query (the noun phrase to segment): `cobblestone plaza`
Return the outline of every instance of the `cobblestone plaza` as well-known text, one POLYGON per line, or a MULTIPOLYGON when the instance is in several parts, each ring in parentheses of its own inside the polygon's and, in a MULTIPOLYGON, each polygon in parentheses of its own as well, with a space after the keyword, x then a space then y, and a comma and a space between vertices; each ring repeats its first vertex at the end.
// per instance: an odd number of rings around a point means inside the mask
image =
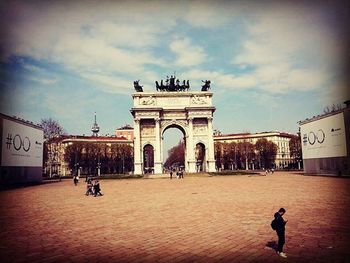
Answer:
POLYGON ((105 180, 101 181, 103 197, 84 196, 86 186, 82 179, 76 188, 71 180, 10 190, 0 191, 1 208, 0 221, 2 229, 0 233, 0 254, 1 262, 350 262, 350 253, 348 247, 350 239, 349 209, 350 205, 350 180, 344 178, 304 176, 296 173, 281 172, 264 176, 253 175, 249 176, 189 177, 182 179, 151 179, 105 180), (285 252, 289 255, 287 259, 278 257, 273 248, 278 238, 270 226, 273 215, 280 207, 286 208, 285 220, 287 219, 285 252))

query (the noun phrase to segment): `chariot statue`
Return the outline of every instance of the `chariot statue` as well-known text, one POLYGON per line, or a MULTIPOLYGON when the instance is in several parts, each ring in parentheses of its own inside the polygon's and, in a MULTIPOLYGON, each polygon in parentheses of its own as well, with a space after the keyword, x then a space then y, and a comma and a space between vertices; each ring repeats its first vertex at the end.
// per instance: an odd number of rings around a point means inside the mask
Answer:
POLYGON ((173 77, 172 75, 169 79, 168 75, 166 80, 165 81, 165 85, 162 79, 159 85, 158 81, 155 81, 157 91, 165 91, 169 92, 180 91, 188 91, 190 87, 189 80, 187 80, 187 83, 184 79, 181 85, 180 83, 181 83, 179 79, 176 79, 175 73, 173 77))

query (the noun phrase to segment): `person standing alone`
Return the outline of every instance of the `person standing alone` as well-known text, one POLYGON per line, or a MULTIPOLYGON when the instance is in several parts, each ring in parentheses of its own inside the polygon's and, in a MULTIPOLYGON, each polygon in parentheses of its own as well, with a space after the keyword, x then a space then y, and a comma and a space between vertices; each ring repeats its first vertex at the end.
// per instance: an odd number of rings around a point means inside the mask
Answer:
POLYGON ((283 217, 283 216, 286 212, 287 211, 283 208, 280 208, 279 211, 274 214, 274 228, 276 232, 278 237, 278 241, 277 254, 282 257, 284 258, 288 258, 287 257, 286 253, 283 252, 283 247, 285 243, 285 226, 288 220, 284 220, 283 217))

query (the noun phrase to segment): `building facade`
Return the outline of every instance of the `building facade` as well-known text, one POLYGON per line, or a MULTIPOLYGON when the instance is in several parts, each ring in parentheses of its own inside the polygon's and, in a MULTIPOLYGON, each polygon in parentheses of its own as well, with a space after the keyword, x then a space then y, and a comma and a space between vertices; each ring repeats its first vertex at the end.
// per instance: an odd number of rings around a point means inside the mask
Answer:
POLYGON ((133 140, 134 138, 134 128, 127 124, 117 129, 116 129, 115 133, 116 137, 124 138, 128 140, 133 140))
POLYGON ((345 101, 346 108, 335 110, 326 114, 313 117, 299 122, 300 126, 302 143, 304 170, 305 174, 350 176, 350 101, 345 101))
MULTIPOLYGON (((244 142, 248 142, 254 145, 258 140, 263 138, 276 144, 277 146, 277 152, 275 161, 274 168, 279 169, 283 169, 289 167, 289 166, 293 160, 292 160, 290 151, 289 142, 293 137, 297 137, 297 135, 287 133, 283 132, 266 132, 258 133, 250 134, 252 133, 229 134, 222 134, 217 130, 214 135, 214 142, 218 142, 223 144, 233 142, 237 143, 244 142)), ((257 167, 254 164, 254 162, 250 162, 245 165, 247 169, 253 169, 257 167)), ((224 154, 224 150, 222 146, 220 150, 222 154, 224 154)), ((232 166, 231 169, 234 169, 234 166, 232 166)))

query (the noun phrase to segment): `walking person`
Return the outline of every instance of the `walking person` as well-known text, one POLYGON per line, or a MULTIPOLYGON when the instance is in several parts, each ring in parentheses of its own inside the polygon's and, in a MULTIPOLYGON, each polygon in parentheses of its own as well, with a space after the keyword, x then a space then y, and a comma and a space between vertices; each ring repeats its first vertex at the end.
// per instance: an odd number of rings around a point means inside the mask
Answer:
POLYGON ((75 186, 77 186, 78 180, 77 176, 75 175, 74 174, 73 181, 75 186))
POLYGON ((170 179, 172 179, 173 171, 171 169, 170 174, 170 179))
POLYGON ((274 214, 274 218, 272 227, 276 232, 278 237, 278 241, 277 254, 282 257, 284 258, 288 258, 287 257, 286 253, 283 252, 283 247, 285 243, 285 226, 288 220, 284 220, 283 217, 283 216, 286 212, 287 211, 283 208, 280 208, 279 211, 274 214))
POLYGON ((99 191, 101 191, 99 181, 97 180, 96 179, 93 187, 94 189, 94 197, 96 197, 98 195, 102 196, 103 194, 99 191))
POLYGON ((87 190, 85 194, 86 194, 86 196, 90 195, 94 195, 93 189, 93 185, 91 180, 89 177, 87 180, 87 190))

